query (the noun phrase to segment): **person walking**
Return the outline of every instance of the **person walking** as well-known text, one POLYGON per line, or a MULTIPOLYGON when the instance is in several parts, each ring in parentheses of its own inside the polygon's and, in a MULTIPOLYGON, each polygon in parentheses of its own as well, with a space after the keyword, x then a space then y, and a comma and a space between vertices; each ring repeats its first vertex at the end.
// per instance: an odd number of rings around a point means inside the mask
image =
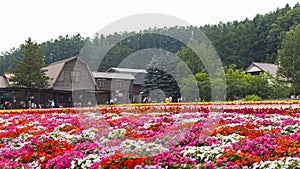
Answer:
POLYGON ((149 103, 149 98, 150 97, 146 96, 143 101, 143 103, 149 103))

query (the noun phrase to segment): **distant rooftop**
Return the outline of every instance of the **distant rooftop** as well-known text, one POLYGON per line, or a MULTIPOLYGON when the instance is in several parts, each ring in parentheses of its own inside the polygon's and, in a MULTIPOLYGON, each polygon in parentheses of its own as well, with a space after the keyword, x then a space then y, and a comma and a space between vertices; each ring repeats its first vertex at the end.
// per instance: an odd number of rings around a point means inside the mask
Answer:
POLYGON ((106 72, 110 72, 125 73, 147 73, 145 69, 138 69, 126 68, 122 68, 113 67, 109 68, 106 72))
POLYGON ((145 82, 143 82, 145 75, 148 72, 144 69, 138 69, 126 68, 122 68, 112 67, 108 69, 107 72, 118 73, 131 74, 135 78, 133 82, 134 85, 141 85, 145 82))
POLYGON ((0 76, 0 88, 5 88, 9 87, 8 81, 7 80, 4 76, 0 76))
POLYGON ((120 73, 103 72, 92 72, 92 73, 95 79, 96 78, 100 78, 115 79, 120 79, 133 80, 136 78, 130 74, 120 73))
POLYGON ((262 71, 267 73, 268 72, 272 77, 276 78, 276 75, 278 70, 278 66, 274 64, 266 63, 252 62, 252 63, 246 70, 247 73, 258 72, 262 71), (257 67, 259 69, 254 69, 253 67, 257 67))

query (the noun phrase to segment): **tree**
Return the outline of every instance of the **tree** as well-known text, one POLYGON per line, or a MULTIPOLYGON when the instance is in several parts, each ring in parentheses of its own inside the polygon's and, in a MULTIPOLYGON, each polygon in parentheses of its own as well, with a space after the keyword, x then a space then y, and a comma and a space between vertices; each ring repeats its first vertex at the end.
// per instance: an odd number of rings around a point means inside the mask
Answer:
POLYGON ((206 101, 210 101, 211 99, 211 82, 208 74, 204 72, 199 73, 195 74, 195 78, 198 84, 199 91, 199 95, 202 99, 202 100, 206 101))
POLYGON ((184 77, 186 78, 181 79, 179 84, 180 88, 181 96, 183 97, 184 101, 194 101, 194 100, 199 98, 199 89, 197 85, 197 80, 196 82, 195 76, 191 75, 188 77, 184 77))
POLYGON ((159 54, 161 55, 155 55, 152 60, 147 66, 147 73, 145 76, 144 80, 144 84, 142 87, 142 91, 147 95, 151 94, 152 91, 159 90, 163 91, 165 95, 167 97, 171 96, 173 100, 177 100, 180 96, 181 97, 179 85, 177 82, 178 79, 175 78, 176 72, 175 74, 175 70, 177 63, 175 57, 170 55, 169 53, 164 54, 164 53, 159 54))
POLYGON ((290 29, 285 35, 283 39, 281 49, 278 50, 279 68, 279 74, 293 84, 295 94, 299 94, 300 92, 300 24, 298 24, 298 25, 290 29))
POLYGON ((186 63, 189 67, 190 70, 191 68, 192 73, 195 74, 199 72, 204 72, 205 70, 204 66, 199 58, 195 52, 190 48, 186 46, 185 46, 181 48, 182 49, 175 54, 186 63))
POLYGON ((102 60, 98 68, 98 71, 105 71, 109 69, 111 67, 119 67, 117 66, 121 63, 119 62, 122 61, 132 53, 132 49, 131 49, 126 46, 121 46, 118 44, 117 44, 110 49, 106 55, 105 59, 102 60))
POLYGON ((275 78, 268 79, 270 80, 270 85, 268 91, 269 95, 267 96, 270 98, 286 98, 290 97, 290 96, 292 92, 292 88, 288 85, 279 80, 278 76, 277 78, 273 79, 275 78))
POLYGON ((86 41, 86 39, 84 38, 79 34, 72 36, 71 37, 67 35, 65 37, 61 36, 60 36, 56 39, 41 43, 39 46, 41 50, 41 55, 46 58, 45 59, 44 61, 46 65, 47 64, 72 57, 77 56, 79 55, 80 51, 84 45, 86 41))
POLYGON ((287 4, 284 8, 280 9, 276 9, 278 10, 273 14, 276 19, 268 25, 271 25, 271 30, 270 28, 269 33, 266 39, 268 40, 268 45, 266 45, 266 47, 269 51, 270 56, 273 57, 275 53, 277 55, 278 50, 281 46, 281 42, 286 32, 292 27, 300 23, 300 11, 299 4, 296 4, 293 9, 287 4))
POLYGON ((246 93, 246 95, 257 95, 262 98, 272 98, 272 96, 275 96, 275 93, 271 93, 272 85, 274 84, 275 86, 275 79, 271 84, 271 79, 274 79, 270 75, 262 73, 258 74, 260 75, 255 75, 251 76, 250 74, 246 75, 243 76, 246 77, 247 81, 247 85, 245 89, 246 93))
POLYGON ((16 60, 22 60, 22 55, 21 57, 23 50, 24 52, 24 49, 20 47, 21 48, 12 48, 10 51, 2 53, 2 56, 0 56, 0 75, 1 75, 8 70, 16 67, 16 62, 13 61, 16 60))
POLYGON ((241 97, 245 96, 245 94, 247 83, 244 79, 244 75, 246 75, 243 73, 238 69, 235 70, 231 68, 229 68, 226 73, 226 90, 227 94, 226 95, 228 100, 233 100, 237 97, 241 98, 241 97))
POLYGON ((37 43, 33 42, 30 37, 28 39, 23 46, 24 50, 23 55, 23 60, 21 61, 16 61, 17 63, 17 67, 8 71, 8 73, 12 73, 13 75, 10 79, 10 81, 14 82, 14 86, 20 87, 35 88, 45 88, 49 86, 49 82, 47 82, 51 79, 45 74, 46 70, 42 70, 42 69, 45 65, 43 63, 43 58, 40 50, 37 43))

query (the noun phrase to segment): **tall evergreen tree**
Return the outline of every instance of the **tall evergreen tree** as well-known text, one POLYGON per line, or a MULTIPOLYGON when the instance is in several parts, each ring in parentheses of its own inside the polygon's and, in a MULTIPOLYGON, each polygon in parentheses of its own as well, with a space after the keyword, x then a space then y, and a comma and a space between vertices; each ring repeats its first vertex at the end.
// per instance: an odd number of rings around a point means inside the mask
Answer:
POLYGON ((283 77, 284 77, 293 84, 294 90, 295 90, 295 94, 299 94, 300 92, 300 24, 299 24, 286 33, 282 43, 281 49, 279 51, 278 49, 279 61, 279 74, 283 77))
POLYGON ((168 54, 156 55, 154 56, 152 60, 147 67, 147 73, 145 76, 144 80, 144 84, 142 87, 142 91, 146 94, 144 95, 149 95, 152 91, 159 90, 163 91, 166 96, 168 97, 172 96, 173 100, 177 100, 181 96, 180 91, 179 84, 177 83, 175 75, 176 75, 175 70, 177 63, 177 62, 174 56, 172 56, 167 53, 168 54))
POLYGON ((51 79, 45 74, 46 70, 42 70, 42 69, 45 65, 43 63, 43 58, 40 50, 37 43, 33 42, 30 37, 25 42, 24 46, 23 59, 22 61, 16 61, 17 63, 17 67, 13 69, 11 69, 7 72, 14 74, 13 75, 10 79, 10 81, 14 82, 14 85, 18 87, 37 88, 45 88, 49 86, 49 82, 47 82, 51 79))

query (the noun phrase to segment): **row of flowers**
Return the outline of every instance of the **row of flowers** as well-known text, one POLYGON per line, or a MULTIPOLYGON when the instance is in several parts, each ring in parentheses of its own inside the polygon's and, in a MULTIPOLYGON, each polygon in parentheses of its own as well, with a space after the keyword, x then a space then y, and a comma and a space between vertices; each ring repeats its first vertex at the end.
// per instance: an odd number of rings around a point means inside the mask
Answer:
POLYGON ((211 104, 174 104, 105 106, 92 108, 44 109, 19 110, 0 113, 0 168, 51 168, 55 169, 72 168, 99 168, 103 169, 110 168, 134 168, 138 169, 149 168, 300 168, 300 107, 298 102, 267 102, 269 103, 211 104))

